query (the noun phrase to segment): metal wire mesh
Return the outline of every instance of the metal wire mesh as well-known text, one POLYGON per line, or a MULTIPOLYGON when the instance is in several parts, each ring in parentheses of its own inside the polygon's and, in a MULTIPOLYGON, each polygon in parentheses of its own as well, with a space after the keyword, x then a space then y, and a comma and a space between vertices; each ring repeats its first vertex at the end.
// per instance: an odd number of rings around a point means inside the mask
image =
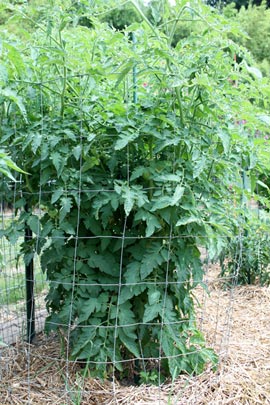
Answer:
MULTIPOLYGON (((89 184, 86 188, 82 181, 83 162, 81 152, 79 158, 79 179, 75 187, 67 182, 65 198, 75 199, 77 204, 76 216, 74 220, 74 232, 68 237, 56 233, 49 238, 51 244, 72 242, 72 251, 70 255, 70 267, 71 279, 50 279, 50 288, 62 287, 71 291, 67 312, 66 323, 57 321, 52 316, 47 323, 58 332, 46 337, 38 332, 43 331, 45 318, 47 314, 44 300, 49 288, 46 277, 42 272, 37 254, 34 258, 35 310, 36 338, 31 344, 22 343, 26 337, 25 272, 25 265, 22 258, 17 259, 23 240, 19 239, 14 245, 5 238, 0 239, 3 259, 0 281, 1 292, 0 299, 0 314, 1 318, 0 335, 3 342, 17 345, 11 347, 25 358, 25 378, 20 382, 24 387, 22 401, 30 404, 35 393, 33 382, 37 374, 53 364, 57 377, 54 382, 54 374, 50 380, 50 388, 53 393, 51 403, 78 404, 83 400, 90 401, 92 395, 96 393, 97 389, 92 390, 85 386, 88 376, 88 371, 82 371, 85 365, 99 366, 103 361, 96 362, 92 360, 71 360, 71 335, 76 323, 73 318, 76 294, 79 288, 101 288, 111 289, 116 296, 115 321, 109 325, 100 324, 90 325, 76 325, 79 330, 85 329, 90 336, 95 328, 104 329, 104 346, 106 346, 106 332, 113 329, 113 350, 111 362, 104 361, 110 371, 107 377, 113 382, 109 388, 111 400, 105 403, 116 403, 119 389, 117 367, 118 363, 130 364, 129 368, 136 369, 136 361, 140 361, 146 374, 148 361, 153 363, 156 371, 154 383, 158 385, 155 399, 156 403, 164 403, 162 371, 162 360, 167 358, 162 349, 163 331, 168 322, 165 317, 167 309, 167 293, 169 286, 182 284, 170 277, 171 261, 171 248, 173 241, 198 236, 188 234, 174 235, 172 224, 167 235, 146 237, 139 234, 130 235, 127 226, 128 218, 127 214, 119 225, 120 232, 85 236, 80 234, 81 223, 85 218, 85 212, 82 213, 82 196, 99 195, 115 198, 115 189, 107 187, 97 189, 89 184), (163 288, 163 296, 161 304, 161 322, 147 322, 147 327, 157 327, 160 331, 158 356, 146 356, 141 347, 141 355, 119 361, 116 354, 119 350, 117 339, 120 329, 132 330, 134 326, 144 325, 143 320, 139 323, 132 320, 119 323, 119 314, 121 302, 121 295, 124 287, 146 286, 151 284, 163 288), (129 244, 135 241, 146 240, 159 242, 161 246, 166 245, 165 276, 163 280, 149 280, 137 282, 125 281, 123 274, 124 261, 129 244), (117 281, 107 282, 88 280, 82 282, 79 271, 81 262, 91 260, 91 255, 85 247, 87 242, 96 240, 105 242, 115 240, 120 246, 119 254, 115 256, 113 265, 117 268, 117 281), (33 374, 32 369, 37 363, 39 368, 33 374)), ((211 346, 224 358, 228 352, 234 302, 234 282, 230 289, 226 308, 222 307, 222 317, 220 314, 219 301, 217 297, 216 310, 211 321, 215 326, 211 337, 207 343, 211 346)), ((49 178, 45 185, 40 180, 39 189, 32 193, 36 202, 32 212, 38 217, 44 216, 43 199, 52 200, 57 192, 64 192, 56 189, 54 179, 49 178)), ((206 306, 208 302, 206 291, 200 291, 198 286, 198 300, 201 304, 197 308, 199 323, 203 332, 205 327, 206 306)), ((206 286, 212 283, 212 272, 218 273, 209 262, 207 252, 201 249, 201 259, 204 263, 204 282, 206 286)), ((2 228, 4 228, 14 220, 17 214, 14 208, 2 208, 1 216, 2 228)), ((79 150, 83 151, 89 141, 84 135, 81 121, 77 130, 79 150)), ((32 195, 23 189, 23 179, 14 187, 14 202, 19 197, 32 195)), ((126 162, 123 162, 125 177, 129 185, 131 153, 128 146, 126 152, 126 162)), ((239 238, 238 267, 232 277, 236 279, 241 261, 241 230, 239 230, 239 238)), ((9 368, 1 362, 1 374, 12 374, 9 368)), ((188 323, 186 319, 170 321, 169 326, 188 323)), ((36 246, 43 238, 38 227, 36 234, 36 246)), ((39 102, 43 118, 45 114, 43 110, 43 97, 40 91, 39 102)), ((41 142, 45 130, 42 119, 40 128, 41 142)), ((14 400, 12 393, 15 387, 11 386, 8 401, 14 400)), ((82 97, 79 112, 83 109, 86 100, 82 97)), ((3 359, 6 363, 8 356, 3 348, 3 359)), ((106 137, 98 139, 99 145, 106 141, 106 137)), ((172 358, 182 356, 176 353, 172 358)), ((37 88, 43 87, 38 83, 37 88)), ((118 181, 117 177, 111 181, 118 181)), ((149 187, 142 190, 149 191, 149 187)), ((198 352, 202 349, 198 347, 198 352)))

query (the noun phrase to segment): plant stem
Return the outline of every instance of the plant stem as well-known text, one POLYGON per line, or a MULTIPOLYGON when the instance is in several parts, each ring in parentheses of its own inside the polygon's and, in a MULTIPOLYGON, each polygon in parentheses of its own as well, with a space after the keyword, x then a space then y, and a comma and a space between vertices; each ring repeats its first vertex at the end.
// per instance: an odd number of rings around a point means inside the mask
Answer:
MULTIPOLYGON (((150 160, 150 164, 153 160, 153 140, 152 136, 151 136, 149 144, 149 150, 150 160)), ((152 178, 150 178, 149 183, 149 199, 151 200, 153 196, 153 191, 154 183, 152 178)))
POLYGON ((158 32, 145 15, 141 9, 139 5, 136 0, 130 0, 133 5, 136 9, 143 19, 147 24, 153 32, 158 39, 160 39, 159 33, 158 32))
MULTIPOLYGON (((181 98, 180 91, 179 87, 176 87, 175 90, 178 103, 179 110, 181 123, 182 123, 182 127, 184 127, 184 117, 182 103, 181 98)), ((176 159, 177 161, 180 157, 180 144, 178 144, 176 148, 176 159)))
POLYGON ((180 116, 181 121, 182 125, 183 127, 184 125, 184 119, 182 103, 181 98, 180 91, 179 87, 176 87, 175 90, 178 103, 180 116))
POLYGON ((62 89, 60 102, 61 102, 60 114, 63 119, 64 114, 65 102, 65 96, 67 80, 67 69, 65 65, 63 68, 63 85, 62 89))

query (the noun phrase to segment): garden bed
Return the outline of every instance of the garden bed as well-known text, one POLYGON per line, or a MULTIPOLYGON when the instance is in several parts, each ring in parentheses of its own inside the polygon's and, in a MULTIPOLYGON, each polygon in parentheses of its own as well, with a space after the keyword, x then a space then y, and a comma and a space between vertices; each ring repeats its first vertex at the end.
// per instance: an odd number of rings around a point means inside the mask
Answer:
POLYGON ((58 405, 77 404, 85 405, 92 404, 172 404, 182 405, 207 404, 270 404, 269 394, 270 390, 270 325, 269 321, 270 305, 270 287, 240 286, 232 290, 224 289, 223 284, 217 277, 218 270, 213 267, 207 281, 211 294, 207 295, 201 289, 196 292, 201 305, 197 310, 200 325, 209 344, 219 353, 220 363, 217 372, 209 369, 199 376, 193 378, 183 374, 174 383, 168 382, 159 387, 153 386, 123 386, 119 383, 105 382, 81 376, 79 364, 69 363, 60 358, 61 347, 54 335, 47 337, 41 334, 31 346, 21 343, 2 350, 0 370, 1 374, 0 401, 1 405, 12 404, 58 405))

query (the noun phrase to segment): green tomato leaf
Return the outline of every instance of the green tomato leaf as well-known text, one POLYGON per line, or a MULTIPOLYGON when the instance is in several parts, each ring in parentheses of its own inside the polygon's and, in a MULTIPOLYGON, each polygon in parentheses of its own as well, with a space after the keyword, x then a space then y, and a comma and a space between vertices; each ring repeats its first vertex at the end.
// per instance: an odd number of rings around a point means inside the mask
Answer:
POLYGON ((38 216, 34 215, 32 215, 28 218, 27 223, 28 225, 33 232, 37 235, 39 235, 40 231, 40 222, 38 216))
POLYGON ((126 334, 126 328, 119 327, 118 332, 119 339, 120 339, 123 344, 135 357, 140 358, 141 356, 138 342, 136 342, 136 339, 137 337, 135 333, 130 337, 130 336, 126 334))
POLYGON ((157 318, 159 314, 162 310, 162 303, 157 304, 148 306, 145 307, 145 309, 143 319, 143 323, 147 323, 152 321, 156 318, 157 318))
POLYGON ((124 195, 123 193, 124 203, 124 209, 127 217, 129 215, 135 203, 136 197, 136 196, 133 191, 129 190, 131 189, 126 189, 124 195))
POLYGON ((51 203, 54 204, 56 203, 63 194, 65 192, 61 189, 58 189, 54 191, 51 198, 51 203))
POLYGON ((201 223, 201 219, 192 215, 190 216, 185 216, 179 220, 177 221, 176 226, 181 226, 186 225, 192 223, 199 223, 199 224, 201 223))
POLYGON ((185 188, 179 185, 177 185, 177 186, 174 193, 172 198, 171 201, 170 205, 172 206, 179 205, 180 202, 184 194, 184 192, 185 188))
POLYGON ((61 200, 61 206, 59 216, 59 222, 61 223, 64 219, 66 216, 70 211, 73 205, 72 200, 71 198, 67 197, 62 197, 61 200))

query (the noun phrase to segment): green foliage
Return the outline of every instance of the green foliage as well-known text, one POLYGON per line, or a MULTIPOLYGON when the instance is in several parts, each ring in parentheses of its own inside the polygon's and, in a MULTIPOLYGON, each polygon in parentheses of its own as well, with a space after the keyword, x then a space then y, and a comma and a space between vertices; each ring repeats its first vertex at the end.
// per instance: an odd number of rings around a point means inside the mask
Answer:
POLYGON ((21 170, 3 150, 0 150, 0 172, 4 174, 4 176, 5 176, 14 181, 16 180, 12 174, 12 171, 20 172, 21 173, 26 173, 22 170, 21 170))
POLYGON ((259 0, 226 0, 222 2, 219 0, 207 0, 207 4, 208 4, 219 9, 223 9, 223 7, 232 7, 237 9, 235 10, 238 10, 245 7, 246 9, 250 6, 259 6, 263 3, 265 3, 269 8, 270 4, 269 0, 265 1, 259 0))
MULTIPOLYGON (((85 12, 94 25, 92 29, 69 23, 70 13, 55 13, 54 19, 40 21, 25 47, 4 37, 2 65, 6 70, 5 87, 12 89, 12 97, 4 93, 1 106, 1 143, 8 146, 15 160, 29 175, 18 186, 17 208, 32 207, 32 212, 21 212, 21 224, 27 223, 35 235, 33 241, 22 246, 27 259, 36 252, 41 256, 41 265, 51 285, 46 299, 49 314, 46 324, 47 332, 54 329, 69 330, 70 356, 86 362, 93 375, 106 377, 112 368, 124 374, 127 361, 138 359, 142 370, 150 370, 145 364, 161 358, 160 371, 165 375, 175 376, 182 372, 201 373, 207 362, 217 363, 216 355, 207 346, 197 327, 194 313, 193 290, 202 283, 203 269, 199 247, 207 246, 213 259, 222 249, 225 236, 233 236, 238 225, 228 208, 236 196, 229 192, 231 185, 237 185, 243 165, 251 176, 256 166, 253 138, 249 135, 257 129, 264 130, 267 124, 258 118, 262 111, 267 84, 251 76, 248 63, 232 67, 232 56, 240 49, 228 37, 231 32, 229 24, 203 4, 195 4, 193 11, 207 25, 206 29, 171 46, 176 27, 172 22, 180 20, 185 4, 179 3, 175 8, 164 7, 165 13, 161 19, 167 26, 166 31, 152 23, 136 5, 143 21, 120 33, 99 21, 106 5, 102 4, 101 10, 86 6, 85 12), (244 129, 236 122, 248 117, 248 123, 244 129), (129 40, 131 30, 137 40, 136 45, 129 40), (35 211, 36 206, 43 208, 39 218, 35 211), (12 56, 14 52, 21 56, 17 59, 12 56), (232 81, 238 81, 238 87, 232 85, 232 81)), ((5 195, 13 194, 6 184, 5 195)), ((20 235, 20 223, 14 232, 20 235)))
MULTIPOLYGON (((251 190, 255 193, 254 197, 256 200, 259 206, 264 208, 265 210, 269 211, 270 207, 269 199, 270 193, 270 183, 269 179, 270 167, 269 157, 270 149, 270 136, 268 131, 260 132, 261 131, 256 131, 254 143, 257 150, 257 154, 259 163, 257 167, 258 169, 257 173, 254 172, 251 178, 251 190)), ((260 119, 269 124, 270 122, 270 117, 264 113, 260 118, 260 119)))
POLYGON ((260 285, 270 285, 270 252, 269 248, 270 238, 270 225, 269 214, 262 217, 263 213, 262 211, 259 218, 254 215, 252 215, 246 218, 244 223, 243 230, 238 238, 231 240, 224 254, 224 258, 222 261, 222 276, 228 277, 228 284, 251 284, 260 283, 260 285))
MULTIPOLYGON (((5 269, 5 274, 1 273, 0 280, 0 292, 1 290, 0 304, 1 306, 15 304, 19 302, 23 302, 25 298, 25 276, 23 272, 17 271, 13 272, 5 269)), ((41 271, 41 269, 37 269, 35 276, 35 293, 39 293, 44 290, 44 276, 41 271)))
POLYGON ((245 39, 244 44, 252 53, 256 59, 260 62, 267 58, 269 62, 270 48, 270 9, 266 9, 265 2, 261 6, 250 6, 246 9, 242 8, 239 13, 238 18, 241 25, 249 36, 245 39))
POLYGON ((159 383, 159 379, 158 370, 152 370, 150 371, 141 371, 140 374, 140 381, 138 381, 142 384, 151 384, 158 385, 159 383))
MULTIPOLYGON (((270 10, 264 1, 262 4, 257 6, 251 4, 247 7, 242 7, 237 14, 234 15, 233 20, 236 20, 244 32, 245 36, 237 38, 237 41, 249 50, 257 62, 259 67, 265 75, 269 77, 270 73, 269 63, 270 65, 270 10)), ((231 4, 224 9, 224 12, 227 16, 231 9, 232 11, 231 4)))
POLYGON ((134 23, 139 22, 141 21, 141 17, 138 12, 132 5, 132 4, 128 2, 128 3, 118 7, 114 8, 110 11, 106 13, 102 19, 105 21, 112 27, 119 30, 123 30, 130 25, 134 23))

